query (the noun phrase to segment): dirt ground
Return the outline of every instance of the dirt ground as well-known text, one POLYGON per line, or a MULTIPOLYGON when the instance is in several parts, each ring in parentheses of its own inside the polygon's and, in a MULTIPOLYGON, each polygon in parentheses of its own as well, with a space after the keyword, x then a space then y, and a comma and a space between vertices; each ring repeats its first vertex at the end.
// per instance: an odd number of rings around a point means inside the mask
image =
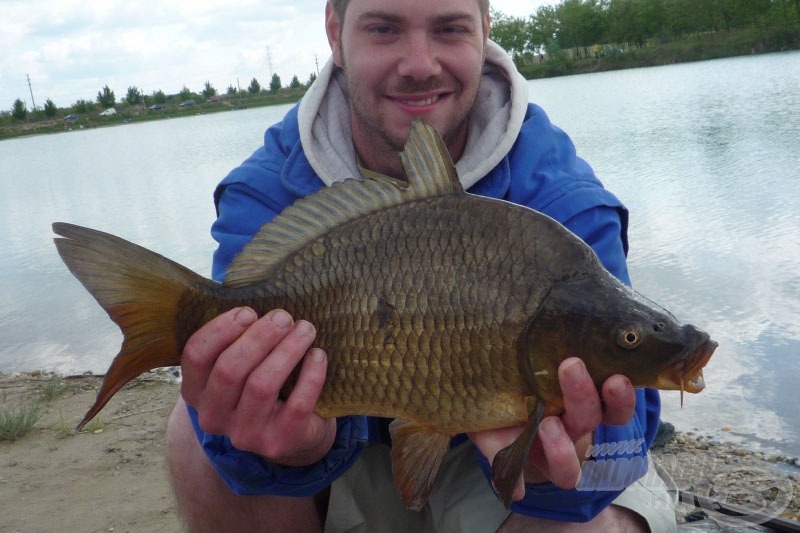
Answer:
MULTIPOLYGON (((16 376, 0 375, 0 413, 26 402, 43 401, 42 416, 31 432, 14 441, 0 441, 0 532, 43 532, 62 531, 85 532, 177 532, 181 529, 165 472, 163 433, 167 417, 179 394, 179 386, 164 373, 151 373, 134 381, 117 394, 85 432, 76 435, 72 430, 92 403, 101 379, 95 376, 65 378, 46 374, 35 373, 16 376)), ((789 474, 777 469, 776 464, 792 463, 793 459, 758 455, 737 448, 679 434, 672 442, 657 452, 657 459, 674 477, 679 487, 707 496, 724 497, 730 503, 749 504, 771 509, 786 504, 782 517, 800 520, 800 485, 796 467, 788 466, 789 474)), ((691 505, 679 509, 680 516, 693 510, 691 505)))

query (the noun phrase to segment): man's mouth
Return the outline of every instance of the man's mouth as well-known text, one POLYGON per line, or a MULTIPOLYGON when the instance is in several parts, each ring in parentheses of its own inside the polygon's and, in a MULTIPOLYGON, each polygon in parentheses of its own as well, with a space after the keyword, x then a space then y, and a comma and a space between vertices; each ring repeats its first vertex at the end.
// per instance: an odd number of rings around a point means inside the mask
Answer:
POLYGON ((415 107, 423 107, 432 105, 439 101, 441 95, 436 95, 421 99, 411 99, 397 98, 397 101, 404 105, 415 107))

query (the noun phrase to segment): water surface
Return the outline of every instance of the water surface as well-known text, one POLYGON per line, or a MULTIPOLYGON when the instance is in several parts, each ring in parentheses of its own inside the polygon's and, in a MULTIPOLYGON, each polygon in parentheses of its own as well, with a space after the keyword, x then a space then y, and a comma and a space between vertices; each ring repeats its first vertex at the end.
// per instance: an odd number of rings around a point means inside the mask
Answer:
MULTIPOLYGON (((574 138, 578 151, 631 210, 629 266, 635 287, 682 318, 708 330, 721 345, 706 371, 707 389, 700 395, 687 395, 683 410, 677 393, 664 393, 664 418, 684 429, 696 429, 798 456, 800 379, 796 363, 800 349, 800 144, 800 53, 795 52, 531 81, 529 96, 574 138)), ((215 184, 257 147, 267 126, 285 115, 288 105, 11 140, 0 143, 0 223, 5 230, 0 236, 2 287, 0 300, 0 372, 46 369, 65 373, 104 372, 121 339, 117 329, 62 264, 52 244, 51 222, 61 220, 101 229, 149 247, 207 276, 214 244, 207 231, 215 216, 211 197, 215 184)))

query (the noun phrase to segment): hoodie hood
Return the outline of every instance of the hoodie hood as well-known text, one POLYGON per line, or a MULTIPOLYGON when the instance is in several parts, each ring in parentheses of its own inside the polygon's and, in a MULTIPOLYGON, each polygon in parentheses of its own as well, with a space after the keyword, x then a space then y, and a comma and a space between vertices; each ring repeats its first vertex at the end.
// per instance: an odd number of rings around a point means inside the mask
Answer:
MULTIPOLYGON (((507 154, 516 140, 527 110, 528 97, 526 80, 520 75, 508 54, 498 45, 490 40, 487 45, 482 77, 475 104, 470 115, 467 142, 464 153, 456 166, 463 188, 468 189, 492 170, 507 154)), ((347 89, 342 72, 329 59, 301 102, 298 111, 298 120, 302 147, 311 166, 324 183, 329 186, 337 181, 359 176, 351 132, 347 89)))

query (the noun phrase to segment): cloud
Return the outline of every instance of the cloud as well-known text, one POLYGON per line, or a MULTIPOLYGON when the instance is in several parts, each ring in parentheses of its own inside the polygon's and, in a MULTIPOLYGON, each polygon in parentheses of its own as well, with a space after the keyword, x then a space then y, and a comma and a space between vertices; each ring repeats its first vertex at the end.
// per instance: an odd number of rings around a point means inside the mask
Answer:
POLYGON ((50 97, 59 107, 67 107, 79 99, 91 99, 107 83, 120 99, 130 86, 137 86, 150 93, 158 89, 175 94, 185 85, 198 92, 208 80, 220 91, 239 80, 246 86, 254 76, 265 86, 275 71, 286 85, 294 74, 304 81, 316 70, 315 55, 321 65, 330 55, 324 33, 322 2, 308 0, 297 2, 204 0, 192 2, 163 2, 143 5, 116 0, 86 1, 41 0, 34 11, 26 2, 3 2, 4 20, 0 43, 4 51, 0 61, 0 108, 9 108, 17 97, 31 104, 26 75, 30 75, 37 106, 50 97))
MULTIPOLYGON (((3 15, 0 31, 0 109, 10 109, 15 99, 22 98, 31 108, 30 95, 26 75, 30 78, 37 106, 42 106, 48 97, 60 107, 67 107, 80 99, 93 100, 103 86, 108 85, 120 100, 132 85, 149 94, 159 89, 168 94, 179 92, 184 85, 197 93, 208 80, 219 92, 238 82, 245 88, 255 76, 264 87, 275 72, 286 86, 295 74, 303 82, 329 58, 329 50, 324 31, 324 0, 195 0, 191 2, 171 0, 143 4, 118 0, 39 0, 35 3, 0 0, 3 15)), ((538 5, 546 2, 503 0, 493 2, 494 7, 505 13, 517 16, 533 13, 538 5)))

